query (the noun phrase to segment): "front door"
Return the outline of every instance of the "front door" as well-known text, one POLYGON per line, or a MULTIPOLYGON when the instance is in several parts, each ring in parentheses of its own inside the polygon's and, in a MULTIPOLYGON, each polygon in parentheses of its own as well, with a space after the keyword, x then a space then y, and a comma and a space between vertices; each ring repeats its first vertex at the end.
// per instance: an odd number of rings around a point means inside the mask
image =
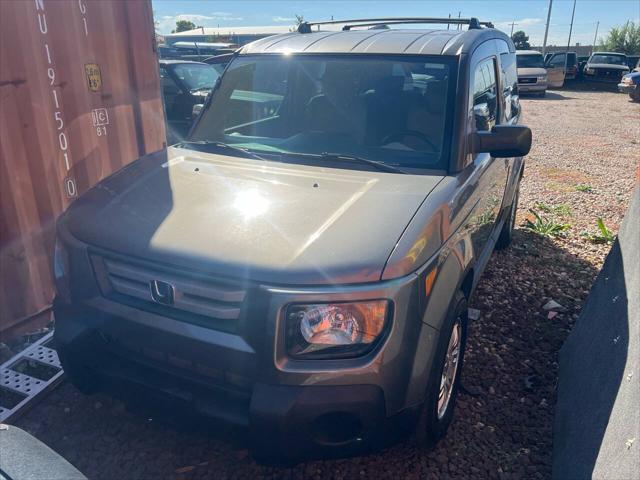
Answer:
MULTIPOLYGON (((494 248, 488 242, 498 219, 500 212, 508 175, 508 159, 492 157, 489 153, 478 153, 474 155, 473 167, 474 171, 470 179, 475 184, 473 197, 477 198, 476 208, 471 216, 469 225, 474 251, 476 258, 482 257, 487 248, 494 248)), ((494 56, 478 63, 475 68, 473 87, 473 119, 476 131, 490 131, 496 123, 499 123, 501 115, 499 98, 498 94, 496 60, 494 56)))
POLYGON ((557 53, 551 55, 545 66, 547 70, 547 81, 549 87, 558 88, 563 86, 566 73, 566 55, 563 53, 557 53))

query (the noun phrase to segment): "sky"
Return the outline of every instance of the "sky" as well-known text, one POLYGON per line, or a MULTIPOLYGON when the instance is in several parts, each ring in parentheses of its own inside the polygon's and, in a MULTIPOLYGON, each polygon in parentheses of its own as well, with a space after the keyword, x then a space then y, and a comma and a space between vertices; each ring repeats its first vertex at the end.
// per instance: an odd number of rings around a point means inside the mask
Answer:
MULTIPOLYGON (((243 26, 294 25, 296 13, 308 20, 321 20, 358 18, 369 17, 406 16, 457 17, 460 11, 462 17, 477 16, 480 20, 492 21, 496 27, 510 34, 511 23, 515 22, 514 31, 523 30, 530 36, 530 44, 540 46, 543 40, 549 0, 469 0, 451 1, 414 0, 410 1, 400 0, 375 1, 371 0, 303 0, 283 1, 261 0, 246 1, 242 0, 228 1, 152 0, 155 19, 160 33, 170 33, 178 19, 190 20, 198 26, 243 26)), ((598 39, 604 38, 611 27, 623 24, 629 20, 640 23, 640 0, 577 0, 571 44, 592 45, 598 20, 599 22, 598 39)), ((574 0, 553 0, 548 45, 566 45, 568 38, 574 0)))

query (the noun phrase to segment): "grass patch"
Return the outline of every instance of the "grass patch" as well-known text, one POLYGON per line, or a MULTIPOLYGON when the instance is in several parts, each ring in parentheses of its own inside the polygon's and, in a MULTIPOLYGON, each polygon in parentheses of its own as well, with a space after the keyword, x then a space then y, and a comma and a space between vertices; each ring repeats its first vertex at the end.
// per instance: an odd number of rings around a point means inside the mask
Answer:
POLYGON ((606 243, 611 244, 616 240, 616 236, 603 222, 602 218, 597 218, 597 224, 598 232, 596 233, 583 232, 581 236, 591 242, 591 243, 602 244, 606 243))
POLYGON ((580 192, 587 193, 595 193, 593 187, 587 184, 577 184, 576 186, 575 184, 575 189, 580 192))
POLYGON ((559 222, 551 218, 543 217, 533 209, 529 209, 529 212, 534 216, 533 220, 528 217, 523 225, 524 229, 542 236, 553 238, 564 236, 566 231, 571 228, 569 224, 559 222))
POLYGON ((571 216, 572 214, 570 207, 566 204, 562 204, 554 206, 549 205, 543 202, 538 202, 534 204, 534 208, 542 212, 550 214, 554 214, 560 216, 571 216))

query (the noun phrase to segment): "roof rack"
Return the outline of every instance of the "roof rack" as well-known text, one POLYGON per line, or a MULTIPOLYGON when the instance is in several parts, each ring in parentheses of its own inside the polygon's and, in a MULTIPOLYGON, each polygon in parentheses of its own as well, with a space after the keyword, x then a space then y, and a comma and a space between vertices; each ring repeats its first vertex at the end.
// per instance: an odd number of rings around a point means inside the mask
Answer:
POLYGON ((311 27, 315 26, 337 24, 344 24, 342 30, 347 31, 354 27, 372 27, 381 25, 404 24, 439 24, 462 25, 469 25, 469 29, 481 29, 483 25, 489 28, 495 28, 491 22, 480 22, 476 17, 466 18, 446 18, 424 17, 391 17, 387 18, 353 19, 349 20, 337 20, 318 22, 302 22, 298 27, 298 33, 312 33, 311 27))

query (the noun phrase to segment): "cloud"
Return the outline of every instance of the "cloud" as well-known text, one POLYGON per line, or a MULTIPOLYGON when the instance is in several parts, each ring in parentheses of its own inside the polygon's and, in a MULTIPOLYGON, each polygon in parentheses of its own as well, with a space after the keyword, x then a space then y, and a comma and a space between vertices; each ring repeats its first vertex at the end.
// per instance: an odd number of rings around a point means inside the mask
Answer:
POLYGON ((296 18, 294 17, 290 17, 274 16, 276 17, 272 17, 272 21, 277 22, 296 22, 296 18))
POLYGON ((174 29, 177 21, 184 20, 193 22, 197 26, 216 26, 218 22, 241 21, 243 17, 235 17, 231 12, 212 12, 208 15, 198 14, 188 14, 166 15, 156 19, 158 30, 162 33, 170 33, 172 29, 174 29))

